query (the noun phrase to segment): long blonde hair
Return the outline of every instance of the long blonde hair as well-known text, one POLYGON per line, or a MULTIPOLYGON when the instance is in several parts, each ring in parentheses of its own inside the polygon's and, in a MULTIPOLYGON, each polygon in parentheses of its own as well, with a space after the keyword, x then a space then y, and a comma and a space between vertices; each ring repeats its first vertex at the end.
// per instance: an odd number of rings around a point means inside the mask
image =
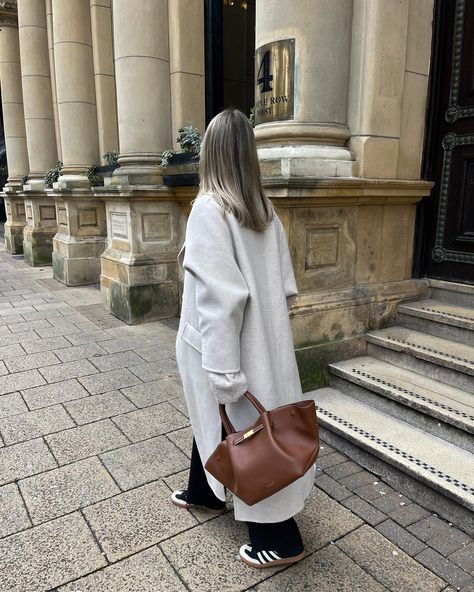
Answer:
POLYGON ((211 193, 224 209, 233 213, 241 225, 260 232, 265 229, 273 217, 274 210, 270 200, 266 197, 262 186, 255 137, 252 127, 244 114, 236 109, 226 109, 213 118, 207 128, 201 147, 199 170, 200 174, 200 186, 199 195, 211 193))

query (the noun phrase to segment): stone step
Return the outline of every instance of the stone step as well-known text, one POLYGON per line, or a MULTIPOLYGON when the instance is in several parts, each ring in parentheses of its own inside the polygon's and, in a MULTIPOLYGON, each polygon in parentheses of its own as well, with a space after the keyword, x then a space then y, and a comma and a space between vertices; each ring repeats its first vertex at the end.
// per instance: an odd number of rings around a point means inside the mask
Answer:
POLYGON ((322 429, 336 434, 344 441, 349 442, 358 449, 365 451, 438 492, 470 510, 474 510, 474 455, 416 427, 337 390, 332 388, 323 388, 305 394, 314 398, 317 408, 318 423, 322 429))
POLYGON ((368 356, 329 364, 330 382, 332 386, 351 396, 376 408, 428 432, 474 454, 474 396, 463 391, 417 373, 368 356))
POLYGON ((403 327, 395 326, 367 333, 367 353, 374 357, 440 381, 465 391, 474 395, 474 347, 409 329, 403 327))
POLYGON ((469 345, 474 344, 474 308, 463 306, 453 304, 431 299, 403 303, 398 306, 398 318, 399 324, 407 328, 428 333, 432 335, 457 341, 469 345))
POLYGON ((464 284, 429 278, 428 281, 430 298, 452 304, 468 307, 472 309, 474 308, 474 285, 464 284))

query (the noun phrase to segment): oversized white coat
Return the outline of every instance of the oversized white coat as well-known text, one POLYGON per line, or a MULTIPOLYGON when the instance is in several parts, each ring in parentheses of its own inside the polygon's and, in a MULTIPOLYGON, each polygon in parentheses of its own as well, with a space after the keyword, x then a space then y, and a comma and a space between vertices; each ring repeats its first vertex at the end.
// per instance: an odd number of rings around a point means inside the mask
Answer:
MULTIPOLYGON (((233 214, 224 212, 211 195, 202 195, 195 200, 187 224, 185 243, 178 257, 184 268, 184 283, 181 315, 176 344, 177 360, 194 435, 203 465, 222 439, 222 429, 217 403, 210 391, 207 373, 233 373, 241 370, 247 378, 249 390, 269 409, 303 399, 287 307, 298 293, 284 230, 277 215, 264 231, 258 232, 241 226, 233 214)), ((313 484, 314 471, 310 470, 300 479, 262 502, 249 507, 234 495, 234 510, 236 520, 266 523, 286 520, 301 511, 313 484)), ((225 407, 236 430, 244 429, 256 420, 257 411, 243 398, 225 407)), ((218 498, 225 500, 224 487, 206 471, 207 480, 218 498)))

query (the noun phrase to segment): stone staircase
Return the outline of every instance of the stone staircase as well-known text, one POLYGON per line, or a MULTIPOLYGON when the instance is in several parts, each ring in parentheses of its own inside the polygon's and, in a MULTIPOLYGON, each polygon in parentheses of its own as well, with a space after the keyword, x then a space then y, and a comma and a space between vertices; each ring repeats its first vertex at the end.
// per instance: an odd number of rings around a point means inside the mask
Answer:
POLYGON ((447 519, 463 524, 468 533, 474 532, 474 287, 429 279, 431 296, 427 300, 403 303, 398 308, 398 324, 386 329, 369 332, 366 336, 367 351, 365 356, 330 364, 330 388, 317 389, 311 393, 316 402, 321 436, 330 444, 338 448, 362 465, 402 488, 412 497, 447 519))

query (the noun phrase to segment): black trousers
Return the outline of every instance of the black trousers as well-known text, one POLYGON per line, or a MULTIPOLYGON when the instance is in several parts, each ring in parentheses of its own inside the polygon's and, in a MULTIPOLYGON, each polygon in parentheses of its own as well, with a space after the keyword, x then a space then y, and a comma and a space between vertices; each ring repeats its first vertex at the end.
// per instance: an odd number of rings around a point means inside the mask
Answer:
MULTIPOLYGON (((304 547, 298 527, 293 517, 282 522, 272 523, 263 523, 247 522, 251 546, 257 550, 272 550, 283 556, 293 556, 301 553, 304 547)), ((195 440, 193 440, 193 444, 189 479, 187 491, 187 498, 188 502, 214 509, 222 509, 226 503, 216 497, 208 483, 195 440)))

